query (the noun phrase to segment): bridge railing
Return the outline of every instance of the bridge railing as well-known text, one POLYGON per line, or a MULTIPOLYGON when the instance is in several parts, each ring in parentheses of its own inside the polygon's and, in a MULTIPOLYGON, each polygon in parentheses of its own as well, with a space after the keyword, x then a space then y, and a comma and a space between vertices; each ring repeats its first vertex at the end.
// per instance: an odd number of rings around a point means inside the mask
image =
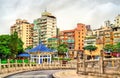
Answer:
POLYGON ((101 58, 98 60, 82 60, 77 63, 77 72, 80 73, 78 72, 91 73, 92 72, 93 73, 108 74, 120 74, 120 58, 103 58, 105 59, 101 58))
POLYGON ((53 63, 55 62, 49 63, 38 64, 34 63, 24 63, 24 61, 23 59, 23 63, 17 63, 17 61, 14 63, 10 63, 8 58, 8 63, 6 64, 1 64, 0 62, 0 74, 3 74, 16 71, 24 70, 25 71, 34 70, 38 70, 43 69, 41 70, 46 69, 69 69, 67 68, 72 69, 73 69, 77 68, 76 64, 77 66, 77 62, 67 62, 66 64, 58 63, 53 63))

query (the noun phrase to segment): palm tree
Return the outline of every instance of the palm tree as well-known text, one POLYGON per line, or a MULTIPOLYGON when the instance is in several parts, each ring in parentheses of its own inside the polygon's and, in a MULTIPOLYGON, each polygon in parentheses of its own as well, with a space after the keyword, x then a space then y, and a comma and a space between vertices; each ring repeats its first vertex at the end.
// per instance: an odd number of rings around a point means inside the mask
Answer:
POLYGON ((89 46, 85 46, 84 49, 84 50, 88 50, 90 53, 92 59, 92 51, 94 51, 98 48, 97 47, 92 45, 87 45, 89 46))

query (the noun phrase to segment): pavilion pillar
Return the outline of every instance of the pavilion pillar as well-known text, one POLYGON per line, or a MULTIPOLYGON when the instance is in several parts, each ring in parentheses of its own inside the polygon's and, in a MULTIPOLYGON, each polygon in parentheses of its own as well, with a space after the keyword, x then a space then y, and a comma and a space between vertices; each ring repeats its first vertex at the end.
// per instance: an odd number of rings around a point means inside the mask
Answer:
POLYGON ((39 62, 38 62, 40 65, 40 53, 39 56, 39 62))
POLYGON ((50 57, 50 64, 51 62, 51 53, 49 59, 50 57))
POLYGON ((49 60, 49 55, 47 53, 47 63, 48 65, 49 61, 48 58, 49 60))
POLYGON ((42 57, 42 64, 44 62, 43 58, 43 54, 42 57))

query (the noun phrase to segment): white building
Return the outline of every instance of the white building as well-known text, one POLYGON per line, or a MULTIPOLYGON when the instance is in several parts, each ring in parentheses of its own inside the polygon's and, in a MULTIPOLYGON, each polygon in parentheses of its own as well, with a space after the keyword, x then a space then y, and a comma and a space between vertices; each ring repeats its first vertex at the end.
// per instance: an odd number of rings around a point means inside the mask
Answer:
POLYGON ((47 43, 48 38, 50 38, 54 36, 56 36, 57 31, 56 33, 57 28, 56 23, 56 17, 54 16, 50 13, 46 11, 41 14, 41 18, 36 19, 34 24, 35 24, 36 27, 34 27, 34 37, 36 38, 33 38, 33 44, 35 47, 38 43, 39 44, 40 41, 44 43, 46 46, 48 42, 47 43))

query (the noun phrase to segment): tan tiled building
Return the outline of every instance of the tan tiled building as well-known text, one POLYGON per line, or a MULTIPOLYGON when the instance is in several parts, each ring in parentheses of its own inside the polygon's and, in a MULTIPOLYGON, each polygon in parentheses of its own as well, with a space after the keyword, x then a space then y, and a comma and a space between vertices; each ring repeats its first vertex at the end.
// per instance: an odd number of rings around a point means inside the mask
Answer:
POLYGON ((18 37, 22 39, 20 40, 22 40, 24 44, 23 47, 26 48, 29 46, 32 46, 33 44, 33 37, 32 39, 33 35, 33 24, 31 24, 28 22, 26 21, 28 20, 25 20, 17 19, 15 24, 12 26, 11 26, 10 30, 11 34, 15 32, 15 30, 18 34, 18 37))

